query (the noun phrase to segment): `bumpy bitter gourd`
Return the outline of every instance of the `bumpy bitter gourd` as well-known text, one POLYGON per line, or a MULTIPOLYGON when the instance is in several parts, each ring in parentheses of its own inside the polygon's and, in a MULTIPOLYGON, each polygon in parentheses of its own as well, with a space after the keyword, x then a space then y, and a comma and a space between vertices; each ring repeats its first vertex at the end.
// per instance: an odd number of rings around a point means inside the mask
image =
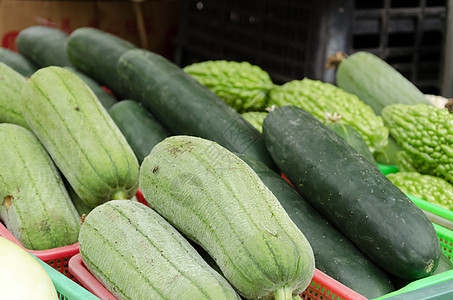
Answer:
POLYGON ((264 120, 268 113, 266 112, 252 111, 254 112, 246 112, 241 114, 245 120, 246 120, 261 133, 262 133, 262 125, 264 120))

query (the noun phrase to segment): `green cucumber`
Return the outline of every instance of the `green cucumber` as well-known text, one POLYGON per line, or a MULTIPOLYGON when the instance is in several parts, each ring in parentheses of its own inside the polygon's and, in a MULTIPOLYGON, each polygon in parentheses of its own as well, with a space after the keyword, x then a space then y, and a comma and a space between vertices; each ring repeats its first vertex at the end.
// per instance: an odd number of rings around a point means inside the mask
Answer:
POLYGON ((140 203, 126 200, 116 200, 102 204, 91 211, 87 216, 80 230, 79 246, 82 259, 88 269, 113 295, 119 299, 241 299, 230 284, 222 276, 209 266, 184 237, 163 218, 152 209, 140 203))
POLYGON ((143 49, 133 49, 123 53, 118 62, 118 72, 125 88, 128 92, 128 98, 141 102, 161 123, 165 127, 174 134, 181 134, 201 137, 218 143, 233 152, 246 154, 262 161, 272 168, 276 168, 265 147, 261 134, 237 112, 206 87, 202 85, 176 65, 160 55, 143 49))
POLYGON ((34 63, 37 67, 58 66, 73 66, 69 60, 66 53, 66 42, 68 35, 63 31, 57 28, 41 25, 35 25, 26 28, 20 31, 16 39, 16 46, 20 54, 24 56, 34 63))
POLYGON ((143 160, 151 151, 154 146, 170 135, 170 132, 162 126, 146 108, 139 102, 132 100, 124 100, 120 101, 110 108, 108 112, 123 134, 134 151, 140 164, 141 164, 143 160))
POLYGON ((22 91, 21 103, 24 117, 32 130, 47 150, 64 176, 82 200, 90 207, 94 207, 106 201, 114 199, 129 199, 133 197, 138 188, 139 165, 134 153, 123 135, 91 89, 76 75, 62 67, 53 66, 40 69, 32 75, 26 83, 22 91))
POLYGON ((106 32, 99 29, 88 27, 82 27, 76 29, 69 35, 66 46, 67 54, 70 61, 79 69, 102 85, 106 86, 119 98, 126 98, 121 89, 116 68, 117 62, 120 56, 126 51, 136 47, 132 43, 115 35, 106 32))
POLYGON ((344 140, 308 112, 295 106, 280 107, 269 113, 263 124, 263 135, 269 151, 280 169, 306 199, 374 262, 389 273, 402 278, 415 279, 428 276, 436 269, 442 251, 433 225, 422 211, 374 165, 366 160, 344 140))
POLYGON ((0 62, 4 63, 22 75, 22 76, 27 77, 34 73, 38 68, 38 67, 34 65, 31 61, 19 53, 6 48, 0 47, 0 62))
POLYGON ((416 104, 420 103, 427 104, 431 103, 420 90, 412 83, 393 67, 377 56, 369 52, 359 51, 340 61, 336 71, 336 83, 342 89, 350 93, 357 95, 360 99, 371 107, 377 115, 381 115, 382 109, 386 106, 397 103, 406 104, 416 104))
POLYGON ((114 105, 117 101, 112 95, 105 90, 94 80, 79 70, 72 67, 64 67, 69 70, 75 74, 86 83, 95 94, 105 108, 108 110, 114 105))
POLYGON ((155 146, 142 164, 140 174, 140 188, 148 204, 180 231, 184 235, 204 248, 217 263, 225 277, 245 299, 267 299, 273 296, 278 300, 289 299, 305 290, 311 282, 315 270, 313 250, 303 234, 292 221, 276 198, 247 164, 225 148, 214 142, 202 138, 178 135, 167 138, 155 146))
POLYGON ((239 158, 245 161, 257 174, 264 183, 277 198, 292 220, 303 233, 310 243, 313 249, 317 269, 362 295, 370 299, 378 297, 391 292, 395 290, 389 276, 382 269, 378 267, 370 260, 352 243, 308 202, 278 174, 262 163, 252 158, 237 153, 239 158))
POLYGON ((349 146, 350 145, 367 160, 373 164, 377 165, 376 161, 367 144, 360 133, 352 126, 346 123, 340 122, 327 122, 327 127, 332 130, 348 142, 349 146))
POLYGON ((22 89, 26 81, 25 77, 4 63, 0 62, 0 123, 11 123, 19 125, 28 129, 28 125, 22 113, 20 98, 22 89))
POLYGON ((18 125, 3 123, 0 127, 0 158, 0 218, 12 235, 26 248, 32 250, 47 250, 77 243, 80 226, 79 217, 64 185, 59 172, 46 151, 32 132, 18 125))

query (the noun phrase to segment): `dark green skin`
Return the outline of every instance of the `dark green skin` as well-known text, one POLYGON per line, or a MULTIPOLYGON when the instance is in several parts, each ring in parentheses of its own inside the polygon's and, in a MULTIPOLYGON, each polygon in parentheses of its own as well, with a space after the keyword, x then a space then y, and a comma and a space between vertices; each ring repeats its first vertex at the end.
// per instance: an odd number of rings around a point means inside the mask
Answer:
POLYGON ((303 109, 292 106, 285 106, 276 109, 267 116, 263 125, 263 135, 268 149, 277 165, 304 197, 308 201, 372 260, 379 266, 393 275, 407 279, 416 279, 430 275, 437 266, 441 253, 440 245, 433 225, 421 210, 374 165, 366 160, 344 140, 303 109))
POLYGON ((117 104, 117 100, 99 85, 96 81, 79 70, 72 67, 64 67, 69 70, 75 74, 85 82, 96 95, 106 110, 110 109, 116 102, 117 104))
POLYGON ((371 261, 345 236, 332 225, 324 217, 278 174, 262 163, 250 157, 239 154, 236 154, 243 160, 253 169, 264 183, 272 192, 277 198, 292 220, 303 233, 312 247, 315 256, 316 268, 343 284, 362 295, 370 299, 379 297, 395 290, 389 276, 384 271, 371 261))
POLYGON ((346 123, 332 122, 327 124, 327 126, 345 140, 366 159, 373 164, 377 165, 373 155, 370 150, 368 146, 359 132, 355 128, 350 125, 346 123))
POLYGON ((118 98, 126 98, 121 89, 116 71, 116 66, 118 58, 126 51, 136 46, 124 39, 96 28, 86 27, 82 27, 73 31, 68 37, 66 49, 69 60, 79 69, 98 82, 113 91, 118 98))
POLYGON ((128 99, 120 101, 110 108, 109 113, 112 118, 125 137, 136 155, 139 162, 141 164, 144 158, 149 155, 153 147, 172 134, 165 128, 164 128, 142 104, 136 101, 128 99))
POLYGON ((8 49, 0 47, 0 62, 4 63, 25 77, 27 77, 34 73, 38 68, 37 66, 28 59, 19 53, 8 49))
POLYGON ((160 121, 162 125, 174 134, 181 134, 195 136, 214 141, 232 152, 247 154, 261 161, 275 170, 275 166, 266 148, 261 134, 237 112, 214 93, 191 77, 178 66, 160 55, 143 49, 132 49, 122 55, 118 62, 118 73, 129 98, 140 102, 160 121))
POLYGON ((60 29, 41 25, 36 25, 25 28, 20 32, 16 39, 16 46, 19 52, 34 63, 37 67, 58 66, 63 67, 72 65, 67 56, 66 51, 66 42, 68 35, 60 29))

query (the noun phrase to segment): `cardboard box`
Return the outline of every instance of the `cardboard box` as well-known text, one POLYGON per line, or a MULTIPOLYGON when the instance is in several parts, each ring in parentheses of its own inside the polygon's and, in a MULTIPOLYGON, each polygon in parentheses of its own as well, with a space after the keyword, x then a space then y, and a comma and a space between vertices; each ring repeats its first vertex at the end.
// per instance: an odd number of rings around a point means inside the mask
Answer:
POLYGON ((179 21, 180 7, 180 0, 158 0, 135 2, 137 1, 42 1, 0 0, 0 46, 17 51, 15 44, 15 39, 21 30, 34 25, 49 25, 61 29, 69 34, 78 27, 95 27, 128 40, 140 47, 157 52, 169 58, 173 58, 174 48, 172 41, 176 34, 179 21))

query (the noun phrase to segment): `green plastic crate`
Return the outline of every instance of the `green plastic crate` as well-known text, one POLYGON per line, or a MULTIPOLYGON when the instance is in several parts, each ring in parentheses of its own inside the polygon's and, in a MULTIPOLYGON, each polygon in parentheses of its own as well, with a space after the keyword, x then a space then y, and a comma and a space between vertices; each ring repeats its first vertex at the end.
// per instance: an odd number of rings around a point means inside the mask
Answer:
POLYGON ((35 256, 32 256, 38 261, 48 274, 52 281, 58 294, 60 300, 100 300, 100 299, 81 286, 76 283, 47 264, 35 256))

